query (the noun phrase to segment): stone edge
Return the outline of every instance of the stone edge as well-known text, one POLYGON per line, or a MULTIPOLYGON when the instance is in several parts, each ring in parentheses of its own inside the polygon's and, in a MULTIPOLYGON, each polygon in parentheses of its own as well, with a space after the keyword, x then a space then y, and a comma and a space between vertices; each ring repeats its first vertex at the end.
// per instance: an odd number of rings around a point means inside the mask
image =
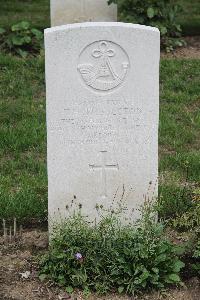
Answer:
POLYGON ((78 23, 63 25, 47 28, 44 31, 45 35, 51 33, 57 32, 65 30, 75 29, 79 28, 79 29, 83 28, 102 27, 121 27, 128 28, 137 29, 155 32, 160 33, 160 31, 155 27, 148 26, 136 24, 119 22, 84 22, 82 23, 78 23))

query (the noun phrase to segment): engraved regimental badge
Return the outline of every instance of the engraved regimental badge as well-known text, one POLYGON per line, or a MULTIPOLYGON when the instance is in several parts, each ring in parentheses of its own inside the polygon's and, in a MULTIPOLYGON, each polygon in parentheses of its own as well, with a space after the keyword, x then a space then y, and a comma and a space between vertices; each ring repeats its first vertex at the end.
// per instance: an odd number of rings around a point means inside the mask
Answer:
POLYGON ((85 48, 81 53, 79 59, 78 70, 80 73, 81 77, 86 85, 98 91, 108 91, 113 89, 117 87, 122 84, 126 77, 130 65, 128 56, 124 50, 118 45, 110 41, 96 41, 85 48))

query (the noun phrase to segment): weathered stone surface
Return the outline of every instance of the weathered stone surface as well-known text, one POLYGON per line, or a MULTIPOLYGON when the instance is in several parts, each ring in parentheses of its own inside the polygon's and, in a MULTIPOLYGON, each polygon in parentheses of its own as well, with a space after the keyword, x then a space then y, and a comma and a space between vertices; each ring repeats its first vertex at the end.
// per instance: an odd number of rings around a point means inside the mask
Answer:
POLYGON ((107 0, 51 0, 51 26, 64 25, 62 24, 76 23, 90 21, 94 22, 95 21, 99 22, 100 21, 117 21, 117 5, 113 4, 108 6, 107 0))
POLYGON ((50 221, 54 216, 61 217, 67 216, 77 207, 92 220, 99 217, 99 207, 106 209, 115 206, 118 201, 124 201, 127 208, 125 216, 134 220, 139 217, 138 207, 144 202, 145 197, 151 198, 157 194, 158 160, 158 129, 159 107, 159 31, 154 28, 138 25, 119 23, 83 23, 52 28, 45 30, 47 107, 48 153, 48 171, 49 211, 50 221))

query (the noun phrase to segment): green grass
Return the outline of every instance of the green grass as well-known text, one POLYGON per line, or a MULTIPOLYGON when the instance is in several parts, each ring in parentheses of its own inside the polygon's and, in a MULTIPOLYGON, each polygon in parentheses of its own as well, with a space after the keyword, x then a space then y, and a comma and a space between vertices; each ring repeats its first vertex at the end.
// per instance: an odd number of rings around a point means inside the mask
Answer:
POLYGON ((176 0, 177 3, 181 5, 182 9, 182 11, 179 16, 178 19, 182 27, 184 35, 200 35, 200 1, 198 0, 194 0, 190 1, 186 0, 176 0))
POLYGON ((46 214, 47 196, 46 161, 45 163, 46 153, 45 111, 44 82, 44 63, 43 59, 28 59, 24 61, 15 57, 0 55, 0 80, 1 84, 0 93, 0 117, 1 121, 0 136, 0 166, 1 170, 0 181, 0 217, 8 218, 14 216, 22 219, 26 218, 27 220, 31 218, 44 219, 46 214))
MULTIPOLYGON (((0 136, 0 166, 1 170, 0 191, 0 218, 16 217, 23 219, 30 220, 30 218, 45 219, 47 215, 46 144, 45 111, 44 58, 29 58, 25 60, 2 54, 0 58, 0 80, 1 84, 0 93, 0 117, 1 121, 0 136)), ((186 166, 189 165, 188 185, 193 185, 200 181, 200 138, 200 115, 199 111, 200 103, 200 60, 184 60, 166 59, 161 61, 160 131, 160 190, 165 200, 166 206, 165 211, 178 208, 182 205, 179 200, 186 178, 186 166)))
POLYGON ((21 0, 0 0, 0 27, 10 27, 11 25, 23 20, 29 21, 34 27, 41 28, 41 29, 49 27, 50 21, 50 0, 25 0, 27 1, 21 0))
POLYGON ((160 134, 159 138, 160 152, 160 193, 163 198, 163 207, 162 214, 166 216, 173 215, 184 212, 191 203, 189 192, 193 187, 200 183, 200 112, 200 60, 172 60, 163 60, 161 64, 160 85, 161 96, 160 99, 160 134))

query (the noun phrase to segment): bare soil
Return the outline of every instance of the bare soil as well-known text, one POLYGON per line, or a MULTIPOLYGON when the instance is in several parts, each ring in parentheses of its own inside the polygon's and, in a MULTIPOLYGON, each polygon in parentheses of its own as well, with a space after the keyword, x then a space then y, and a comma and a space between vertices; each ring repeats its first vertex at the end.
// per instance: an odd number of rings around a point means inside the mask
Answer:
MULTIPOLYGON (((76 300, 80 300, 85 299, 80 291, 71 296, 50 281, 42 283, 38 277, 38 268, 37 257, 46 251, 48 246, 48 234, 39 230, 35 230, 33 231, 27 231, 22 233, 21 237, 16 238, 15 241, 4 240, 3 237, 0 237, 0 300, 63 300, 67 299, 76 300)), ((111 294, 106 296, 100 297, 96 295, 91 295, 87 300, 137 300, 135 299, 142 300, 146 299, 149 300, 158 300, 162 299, 171 300, 200 300, 200 279, 196 278, 193 278, 186 282, 184 287, 171 289, 164 292, 154 292, 138 297, 140 296, 135 297, 121 296, 115 294, 111 294)))
POLYGON ((193 36, 191 37, 186 37, 184 38, 187 44, 185 47, 181 47, 170 53, 163 52, 161 53, 161 57, 166 58, 185 58, 196 59, 200 59, 200 36, 193 36))

